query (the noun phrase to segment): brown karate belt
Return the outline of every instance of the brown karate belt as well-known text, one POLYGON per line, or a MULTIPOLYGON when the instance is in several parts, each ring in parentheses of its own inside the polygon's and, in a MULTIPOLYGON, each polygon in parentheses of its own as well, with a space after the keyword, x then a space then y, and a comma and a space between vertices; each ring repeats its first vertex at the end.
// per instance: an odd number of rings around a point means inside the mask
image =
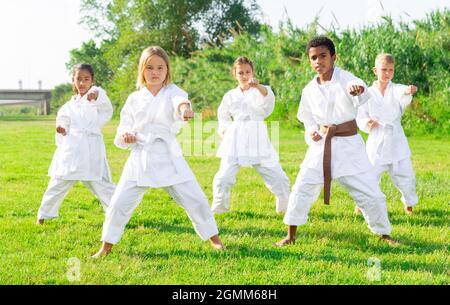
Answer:
POLYGON ((357 135, 357 125, 356 120, 352 120, 341 124, 325 125, 320 125, 320 131, 322 134, 326 134, 325 141, 323 159, 324 188, 324 203, 328 205, 330 200, 331 182, 332 181, 331 174, 331 150, 332 146, 331 143, 331 139, 335 136, 343 137, 357 135))

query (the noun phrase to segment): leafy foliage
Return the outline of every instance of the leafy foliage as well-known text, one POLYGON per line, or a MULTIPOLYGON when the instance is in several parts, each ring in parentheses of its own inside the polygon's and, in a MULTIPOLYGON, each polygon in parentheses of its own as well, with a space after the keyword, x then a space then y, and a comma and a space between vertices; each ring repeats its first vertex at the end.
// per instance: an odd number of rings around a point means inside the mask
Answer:
MULTIPOLYGON (((172 54, 171 59, 174 81, 189 93, 196 111, 202 111, 205 117, 213 117, 224 93, 237 85, 230 72, 235 57, 245 55, 256 63, 256 74, 261 83, 270 84, 277 97, 277 104, 271 120, 288 120, 291 124, 298 125, 296 114, 302 89, 314 75, 304 50, 308 40, 320 33, 328 36, 335 41, 338 57, 337 65, 350 71, 370 84, 375 80, 372 69, 376 55, 381 52, 393 53, 396 59, 396 72, 393 82, 418 85, 419 91, 403 119, 406 132, 423 133, 437 132, 446 134, 450 132, 449 92, 450 50, 450 10, 429 13, 426 18, 410 23, 401 22, 396 25, 390 17, 384 17, 379 23, 356 30, 322 29, 317 18, 305 28, 297 28, 290 20, 280 25, 278 32, 267 26, 260 26, 258 34, 247 30, 257 28, 250 11, 239 14, 234 5, 243 5, 242 1, 176 1, 177 5, 171 11, 160 8, 166 1, 155 1, 137 0, 132 2, 116 0, 99 2, 108 4, 102 8, 108 12, 109 23, 116 26, 105 29, 110 36, 97 47, 92 42, 84 43, 80 50, 73 50, 70 64, 79 60, 90 61, 97 69, 98 80, 106 87, 118 114, 127 97, 134 89, 138 58, 142 49, 152 44, 158 44, 164 47, 172 54), (193 19, 204 20, 204 28, 211 41, 198 50, 198 34, 194 29, 193 19), (246 27, 231 28, 228 33, 232 36, 228 40, 217 34, 232 25, 238 15, 246 20, 246 27), (217 14, 221 4, 230 9, 228 13, 217 14), (174 17, 189 11, 189 16, 182 20, 174 17), (180 29, 186 29, 190 36, 186 36, 180 29), (215 21, 216 26, 205 26, 215 21)), ((83 4, 98 3, 86 0, 83 4)))

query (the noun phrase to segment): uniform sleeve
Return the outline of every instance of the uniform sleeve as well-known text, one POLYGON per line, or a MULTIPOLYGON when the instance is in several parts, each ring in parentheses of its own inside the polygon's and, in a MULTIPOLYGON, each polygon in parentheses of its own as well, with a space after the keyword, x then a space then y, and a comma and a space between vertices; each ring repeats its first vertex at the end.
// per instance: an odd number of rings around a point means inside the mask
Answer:
POLYGON ((341 75, 343 82, 345 91, 348 97, 352 100, 354 107, 358 107, 362 105, 367 102, 370 98, 370 93, 368 92, 368 88, 365 82, 362 80, 356 77, 351 73, 346 71, 341 71, 341 75), (348 93, 348 88, 353 85, 356 85, 364 87, 364 91, 361 95, 357 96, 352 96, 352 95, 348 93))
MULTIPOLYGON (((67 133, 68 132, 69 132, 71 120, 68 112, 67 105, 70 101, 65 104, 58 110, 55 122, 56 127, 61 126, 65 128, 67 133)), ((63 135, 59 133, 55 133, 55 142, 56 146, 60 146, 62 143, 63 139, 63 135)))
POLYGON ((319 124, 314 120, 312 112, 310 108, 309 103, 310 101, 308 97, 308 93, 304 90, 303 90, 300 103, 299 108, 297 115, 298 120, 302 122, 304 124, 305 130, 305 141, 308 145, 312 144, 312 139, 310 138, 310 134, 315 131, 318 132, 319 130, 319 124))
POLYGON ((369 133, 369 130, 367 124, 369 121, 370 120, 368 103, 364 103, 366 104, 361 105, 358 109, 356 120, 358 126, 360 130, 364 131, 365 133, 369 133))
POLYGON ((223 137, 227 129, 232 123, 232 119, 231 114, 229 110, 229 94, 226 94, 223 98, 218 108, 218 134, 222 137, 223 137))
POLYGON ((268 95, 264 96, 257 90, 257 97, 253 102, 253 107, 256 112, 261 115, 265 118, 267 117, 273 112, 275 103, 275 97, 273 92, 270 86, 264 86, 267 90, 267 94, 268 95))
POLYGON ((122 136, 126 133, 131 133, 133 132, 134 120, 133 114, 131 111, 130 107, 130 103, 132 99, 131 95, 127 100, 124 106, 121 111, 120 116, 120 121, 119 125, 117 129, 116 135, 114 140, 114 144, 118 147, 123 149, 127 149, 135 144, 129 144, 124 142, 122 136))
POLYGON ((56 122, 55 120, 56 127, 59 126, 66 126, 70 125, 70 117, 67 110, 67 104, 66 102, 58 111, 56 117, 56 122))
POLYGON ((393 89, 394 89, 394 96, 395 100, 399 103, 399 105, 402 115, 405 111, 407 106, 410 105, 410 104, 412 100, 412 95, 407 95, 404 93, 407 87, 408 86, 402 85, 395 85, 393 89))
POLYGON ((96 107, 98 112, 98 121, 99 127, 101 127, 105 124, 111 119, 113 112, 113 108, 110 100, 107 95, 105 90, 100 87, 94 87, 90 89, 92 90, 96 90, 98 91, 98 95, 97 99, 92 105, 96 107))
POLYGON ((172 86, 170 96, 173 107, 173 117, 176 121, 180 121, 184 122, 181 117, 181 113, 179 110, 179 106, 184 103, 187 103, 192 110, 192 106, 191 103, 188 98, 188 94, 183 90, 175 86, 172 86))

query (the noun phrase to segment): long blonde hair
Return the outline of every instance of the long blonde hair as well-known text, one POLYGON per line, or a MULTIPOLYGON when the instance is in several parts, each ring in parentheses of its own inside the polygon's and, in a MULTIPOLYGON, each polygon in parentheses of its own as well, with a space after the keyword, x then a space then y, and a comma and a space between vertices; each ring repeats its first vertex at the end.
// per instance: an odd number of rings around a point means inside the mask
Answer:
POLYGON ((169 58, 165 50, 158 46, 151 46, 142 51, 138 66, 138 75, 136 85, 137 89, 140 89, 146 85, 146 82, 144 74, 147 62, 155 55, 161 57, 165 62, 167 66, 167 74, 165 79, 163 83, 165 86, 171 83, 171 71, 170 67, 169 58))

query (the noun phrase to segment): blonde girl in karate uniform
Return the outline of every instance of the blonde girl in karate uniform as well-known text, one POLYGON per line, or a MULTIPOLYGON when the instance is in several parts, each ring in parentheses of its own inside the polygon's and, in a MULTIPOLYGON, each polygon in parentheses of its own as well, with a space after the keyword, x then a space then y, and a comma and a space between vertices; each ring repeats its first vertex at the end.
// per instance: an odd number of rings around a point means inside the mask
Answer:
POLYGON ((74 67, 72 79, 73 88, 76 93, 68 102, 61 107, 57 114, 56 121, 56 142, 57 148, 54 154, 48 173, 50 177, 48 187, 43 196, 37 217, 37 224, 43 224, 44 220, 58 217, 59 208, 65 196, 76 182, 80 181, 97 197, 105 211, 115 190, 106 156, 105 147, 101 131, 101 127, 110 120, 113 110, 111 103, 105 92, 102 88, 93 86, 94 74, 92 66, 87 64, 82 64, 74 67))
POLYGON ((119 148, 131 150, 105 218, 101 240, 103 242, 101 248, 93 257, 96 258, 108 254, 111 250, 113 245, 119 242, 135 208, 139 205, 148 188, 163 188, 179 204, 184 208, 190 219, 197 234, 204 240, 209 240, 214 248, 220 250, 224 249, 218 234, 217 226, 206 197, 183 156, 181 148, 175 137, 182 124, 194 116, 187 93, 171 82, 171 77, 169 59, 167 54, 161 47, 153 46, 144 50, 139 60, 137 85, 138 91, 132 93, 128 98, 120 114, 120 122, 114 142, 119 148))
MULTIPOLYGON (((412 96, 418 89, 413 85, 407 86, 393 83, 392 81, 394 74, 394 57, 390 54, 382 53, 377 56, 373 70, 378 80, 373 83, 369 90, 371 97, 368 102, 358 109, 357 122, 360 129, 369 134, 366 146, 367 152, 370 162, 374 165, 379 182, 383 172, 388 172, 395 185, 402 195, 401 200, 404 205, 404 209, 407 214, 411 214, 413 208, 418 202, 418 197, 416 193, 416 180, 410 157, 411 153, 409 147, 408 142, 401 125, 401 117, 412 100, 412 96)), ((359 213, 359 210, 356 206, 355 213, 359 213)))
POLYGON ((245 57, 240 57, 235 60, 232 70, 232 74, 238 82, 238 86, 225 94, 218 109, 218 133, 223 138, 216 156, 221 158, 220 168, 213 179, 213 196, 212 211, 216 213, 223 213, 229 211, 229 205, 231 189, 236 182, 236 174, 241 166, 247 166, 254 167, 263 178, 267 187, 276 197, 276 212, 281 213, 286 212, 290 189, 289 181, 279 162, 279 156, 271 144, 264 119, 273 112, 275 100, 274 94, 269 86, 263 86, 256 80, 253 62, 245 57))

